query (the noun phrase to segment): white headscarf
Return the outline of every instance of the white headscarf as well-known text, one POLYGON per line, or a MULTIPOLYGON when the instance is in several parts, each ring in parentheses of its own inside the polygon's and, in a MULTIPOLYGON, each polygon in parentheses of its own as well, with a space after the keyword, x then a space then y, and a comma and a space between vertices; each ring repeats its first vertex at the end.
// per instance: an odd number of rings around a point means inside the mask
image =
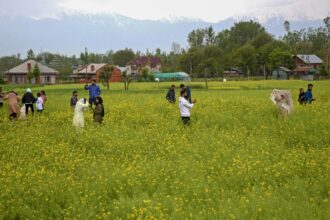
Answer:
POLYGON ((26 91, 28 93, 32 93, 32 90, 29 88, 27 88, 26 91))
POLYGON ((85 103, 85 98, 81 98, 81 100, 80 98, 78 102, 83 103, 81 104, 85 104, 84 101, 85 103))

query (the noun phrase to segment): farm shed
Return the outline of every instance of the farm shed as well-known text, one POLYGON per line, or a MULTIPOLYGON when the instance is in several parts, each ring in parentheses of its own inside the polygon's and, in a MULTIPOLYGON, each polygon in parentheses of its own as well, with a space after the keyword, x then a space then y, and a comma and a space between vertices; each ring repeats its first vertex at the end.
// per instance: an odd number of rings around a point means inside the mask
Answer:
POLYGON ((272 74, 272 78, 275 80, 286 80, 290 77, 288 77, 291 72, 292 71, 285 67, 280 67, 278 68, 273 70, 272 74))

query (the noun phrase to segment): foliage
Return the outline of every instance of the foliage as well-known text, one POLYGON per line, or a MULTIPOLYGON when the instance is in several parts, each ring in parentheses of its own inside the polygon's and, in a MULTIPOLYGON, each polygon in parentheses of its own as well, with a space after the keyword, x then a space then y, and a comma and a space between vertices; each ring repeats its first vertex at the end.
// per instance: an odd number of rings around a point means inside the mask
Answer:
POLYGON ((33 50, 31 49, 30 48, 27 52, 27 59, 35 59, 35 54, 33 50))
POLYGON ((126 66, 127 63, 132 60, 135 56, 134 52, 130 49, 127 48, 123 50, 119 50, 114 53, 112 57, 113 61, 114 64, 122 67, 126 66))
POLYGON ((106 83, 107 89, 108 91, 109 89, 109 82, 115 67, 111 65, 106 65, 102 70, 100 74, 101 78, 104 83, 106 83))
POLYGON ((36 63, 33 68, 32 73, 34 78, 38 78, 40 75, 40 70, 38 64, 36 63))

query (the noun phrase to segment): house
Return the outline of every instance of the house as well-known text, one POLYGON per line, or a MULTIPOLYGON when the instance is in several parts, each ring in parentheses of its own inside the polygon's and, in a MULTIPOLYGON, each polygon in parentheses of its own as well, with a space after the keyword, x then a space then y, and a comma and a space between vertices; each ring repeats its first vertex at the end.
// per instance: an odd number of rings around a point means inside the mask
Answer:
POLYGON ((291 72, 292 71, 285 67, 279 67, 275 69, 274 69, 272 73, 272 78, 275 80, 286 80, 288 79, 291 72))
POLYGON ((140 75, 143 68, 148 68, 151 73, 160 72, 162 66, 160 58, 156 57, 152 57, 142 56, 140 57, 134 58, 134 59, 127 63, 126 67, 127 69, 127 74, 130 75, 140 75))
POLYGON ((40 71, 40 76, 32 81, 36 82, 34 83, 41 84, 55 84, 56 82, 56 78, 59 73, 58 71, 51 68, 32 59, 30 59, 15 67, 5 72, 7 79, 8 83, 11 84, 24 84, 29 83, 28 74, 28 73, 33 71, 34 66, 37 65, 40 71))
POLYGON ((245 73, 241 70, 237 68, 231 68, 229 69, 224 71, 224 76, 225 76, 229 77, 227 76, 238 77, 244 75, 245 73))
POLYGON ((322 60, 317 56, 313 54, 305 54, 303 55, 298 55, 294 56, 295 65, 296 67, 293 71, 294 74, 299 76, 302 79, 308 80, 312 80, 313 78, 314 73, 318 71, 323 63, 323 60, 322 60))
MULTIPOLYGON (((92 63, 77 70, 72 73, 74 74, 71 75, 75 82, 81 82, 79 83, 91 81, 89 80, 94 79, 97 81, 95 82, 100 82, 102 77, 101 74, 104 68, 111 65, 107 64, 98 64, 92 63)), ((115 67, 111 75, 111 78, 108 80, 111 82, 119 82, 122 80, 121 77, 121 71, 116 67, 115 67)))

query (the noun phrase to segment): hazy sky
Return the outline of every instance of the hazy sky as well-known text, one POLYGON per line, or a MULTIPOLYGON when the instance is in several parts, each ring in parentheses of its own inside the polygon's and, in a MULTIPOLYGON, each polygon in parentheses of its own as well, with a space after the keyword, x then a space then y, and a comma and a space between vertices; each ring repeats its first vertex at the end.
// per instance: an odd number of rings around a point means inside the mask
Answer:
POLYGON ((7 15, 12 16, 21 15, 30 16, 35 18, 52 17, 59 17, 63 12, 72 13, 79 13, 83 12, 92 13, 116 13, 139 19, 156 19, 184 17, 201 19, 207 21, 216 22, 231 17, 252 16, 262 20, 268 17, 275 16, 282 16, 289 20, 297 20, 301 18, 308 19, 319 19, 330 15, 330 0, 227 0, 223 1, 219 0, 0 0, 0 15, 7 15))

